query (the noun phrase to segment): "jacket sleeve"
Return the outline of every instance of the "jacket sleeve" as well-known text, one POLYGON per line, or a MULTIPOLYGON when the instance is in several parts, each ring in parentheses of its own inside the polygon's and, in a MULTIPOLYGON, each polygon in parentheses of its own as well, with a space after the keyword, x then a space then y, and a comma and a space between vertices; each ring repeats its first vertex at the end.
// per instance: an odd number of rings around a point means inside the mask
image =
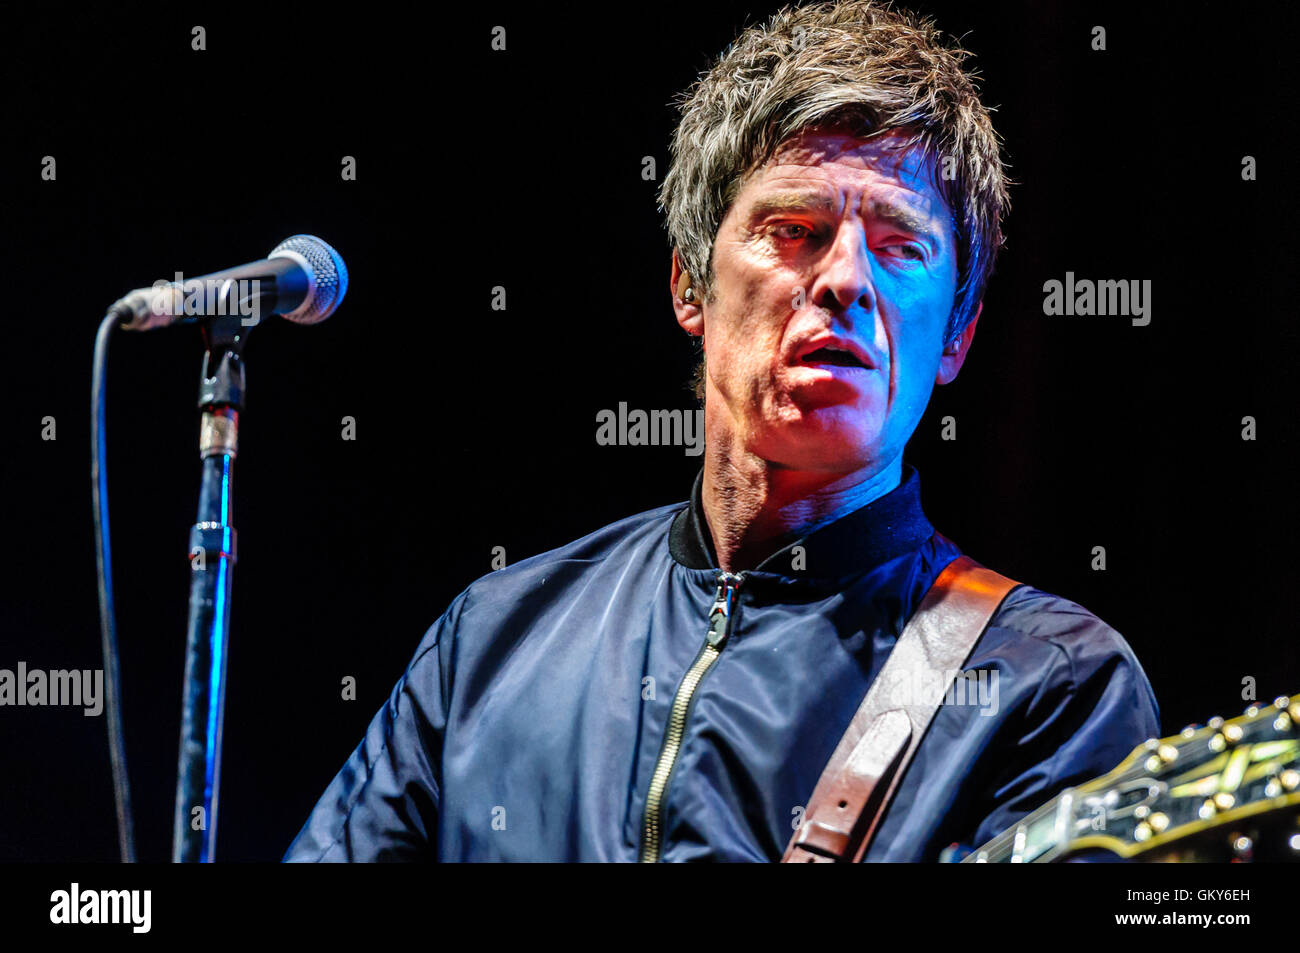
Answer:
POLYGON ((463 593, 424 636, 409 666, 367 728, 365 736, 323 794, 284 857, 283 862, 362 862, 436 860, 441 754, 446 715, 447 680, 442 658, 444 649, 452 643, 454 627, 464 597, 463 593))
MULTIPOLYGON (((1068 786, 1076 786, 1109 772, 1146 739, 1160 736, 1159 710, 1151 685, 1128 644, 1115 630, 1077 605, 1049 597, 1066 611, 1038 612, 1034 621, 1035 634, 1058 649, 1056 661, 1048 669, 1028 705, 1019 713, 1007 747, 1003 747, 980 813, 967 844, 978 847, 1009 828, 1068 786)), ((1077 859, 1108 859, 1110 854, 1077 859)))

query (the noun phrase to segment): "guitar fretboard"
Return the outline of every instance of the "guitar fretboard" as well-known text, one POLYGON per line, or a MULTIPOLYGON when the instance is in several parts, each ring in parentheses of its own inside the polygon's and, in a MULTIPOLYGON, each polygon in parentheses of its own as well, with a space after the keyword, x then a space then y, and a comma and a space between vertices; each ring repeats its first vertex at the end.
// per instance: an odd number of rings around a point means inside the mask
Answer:
POLYGON ((964 859, 962 863, 1013 863, 1046 862, 1054 858, 1059 851, 1059 845, 1067 840, 1061 827, 1070 821, 1072 792, 1067 790, 1032 812, 1014 827, 997 836, 964 859))

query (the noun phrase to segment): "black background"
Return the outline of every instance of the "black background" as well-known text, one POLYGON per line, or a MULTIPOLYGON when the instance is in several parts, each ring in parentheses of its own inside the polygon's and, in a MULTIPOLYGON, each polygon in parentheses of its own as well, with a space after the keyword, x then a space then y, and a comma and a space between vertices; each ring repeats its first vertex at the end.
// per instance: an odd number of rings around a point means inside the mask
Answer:
MULTIPOLYGON (((353 280, 339 313, 313 328, 271 319, 252 333, 235 487, 240 541, 229 661, 218 857, 225 860, 278 860, 400 674, 424 631, 503 545, 511 562, 564 543, 625 515, 685 498, 699 461, 672 447, 598 447, 595 416, 603 407, 688 408, 693 351, 669 309, 668 248, 642 157, 666 171, 673 98, 749 22, 777 5, 492 5, 457 11, 350 7, 334 15, 237 11, 222 4, 153 12, 43 6, 5 15, 2 241, 5 334, 0 583, 0 668, 100 668, 88 465, 88 397, 93 334, 108 302, 181 269, 189 277, 261 257, 291 233, 316 233, 341 251, 353 280), (492 26, 507 27, 507 51, 490 50, 492 26), (490 309, 492 286, 507 287, 507 311, 490 309), (207 51, 190 50, 193 25, 207 28, 207 51), (357 181, 340 180, 342 156, 356 157, 357 181), (39 177, 45 155, 57 158, 57 181, 39 177), (356 418, 357 440, 341 440, 342 417, 356 418), (357 678, 357 701, 339 697, 347 675, 357 678), (56 418, 57 440, 41 440, 43 417, 56 418)), ((969 360, 958 382, 937 392, 909 448, 932 522, 974 557, 1004 573, 1082 603, 1124 634, 1143 663, 1161 704, 1165 731, 1242 708, 1242 678, 1257 678, 1259 698, 1300 690, 1293 620, 1295 309, 1293 301, 1295 91, 1283 81, 1292 24, 1280 5, 914 2, 973 51, 1015 181, 1003 249, 969 360), (1079 277, 1152 280, 1152 324, 1136 328, 1124 317, 1044 317, 1042 283, 1069 270, 1079 277), (939 419, 956 416, 958 440, 939 440, 939 419), (1241 181, 1242 156, 1257 157, 1259 181, 1241 181), (1090 50, 1092 26, 1107 27, 1108 50, 1090 50), (1240 439, 1244 415, 1258 419, 1258 441, 1240 439), (1094 545, 1106 546, 1107 571, 1090 569, 1094 545)), ((109 369, 109 473, 127 741, 141 860, 169 857, 188 584, 186 545, 198 488, 196 387, 203 347, 195 327, 114 338, 109 369)), ((117 855, 105 720, 58 708, 0 708, 0 860, 113 861, 117 855)))

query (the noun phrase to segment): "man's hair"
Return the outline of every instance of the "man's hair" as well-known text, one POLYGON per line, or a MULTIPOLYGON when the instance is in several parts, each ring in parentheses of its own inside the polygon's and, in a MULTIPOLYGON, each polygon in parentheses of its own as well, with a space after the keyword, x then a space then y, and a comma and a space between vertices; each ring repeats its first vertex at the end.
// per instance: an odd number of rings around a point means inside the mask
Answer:
MULTIPOLYGON (((957 244, 958 285, 944 337, 946 343, 967 327, 975 314, 1002 241, 1001 221, 1010 206, 998 138, 974 82, 978 74, 962 67, 970 53, 946 41, 932 22, 872 0, 836 0, 807 6, 783 8, 765 24, 749 27, 676 102, 682 116, 671 141, 671 165, 658 194, 671 240, 698 296, 708 302, 715 278, 712 263, 714 240, 725 214, 750 175, 771 158, 780 145, 807 128, 845 128, 862 137, 901 132, 900 149, 917 148, 934 163, 938 188, 953 215, 957 244)), ((696 395, 703 399, 703 361, 695 377, 696 395)))

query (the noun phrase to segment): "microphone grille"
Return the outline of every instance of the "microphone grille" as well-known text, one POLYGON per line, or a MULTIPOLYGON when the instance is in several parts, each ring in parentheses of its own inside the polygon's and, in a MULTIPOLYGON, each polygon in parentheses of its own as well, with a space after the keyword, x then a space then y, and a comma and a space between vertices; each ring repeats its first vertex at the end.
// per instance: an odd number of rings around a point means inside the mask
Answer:
POLYGON ((312 235, 300 234, 288 238, 275 247, 268 257, 293 257, 306 261, 312 274, 313 288, 301 305, 293 312, 282 316, 299 324, 312 324, 323 320, 331 315, 344 298, 348 285, 348 273, 345 263, 337 251, 327 243, 312 235))

